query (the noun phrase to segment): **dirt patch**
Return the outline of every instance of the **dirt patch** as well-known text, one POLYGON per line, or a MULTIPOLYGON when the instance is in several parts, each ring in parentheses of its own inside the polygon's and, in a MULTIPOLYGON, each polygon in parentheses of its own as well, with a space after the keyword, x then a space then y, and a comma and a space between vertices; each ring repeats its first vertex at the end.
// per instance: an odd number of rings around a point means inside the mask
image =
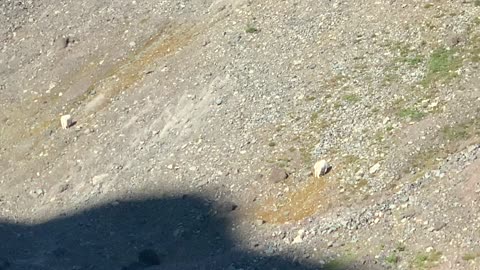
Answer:
POLYGON ((459 176, 465 178, 465 181, 460 183, 457 189, 457 194, 463 201, 469 205, 476 205, 479 199, 478 195, 480 192, 480 160, 476 160, 467 167, 461 172, 459 176))

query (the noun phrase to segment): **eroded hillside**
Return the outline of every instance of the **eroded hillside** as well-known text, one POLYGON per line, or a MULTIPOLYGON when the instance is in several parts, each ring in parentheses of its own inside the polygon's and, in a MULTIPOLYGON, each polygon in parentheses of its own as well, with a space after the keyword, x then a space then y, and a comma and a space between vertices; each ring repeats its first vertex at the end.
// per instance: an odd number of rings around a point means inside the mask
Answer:
POLYGON ((480 175, 480 3, 476 1, 252 1, 242 0, 140 1, 5 1, 0 3, 1 52, 0 57, 0 216, 0 237, 9 245, 0 245, 0 269, 464 269, 478 269, 480 260, 480 175), (317 160, 326 160, 332 167, 328 174, 317 179, 311 172, 317 160), (70 114, 76 123, 66 130, 60 127, 60 116, 70 114))

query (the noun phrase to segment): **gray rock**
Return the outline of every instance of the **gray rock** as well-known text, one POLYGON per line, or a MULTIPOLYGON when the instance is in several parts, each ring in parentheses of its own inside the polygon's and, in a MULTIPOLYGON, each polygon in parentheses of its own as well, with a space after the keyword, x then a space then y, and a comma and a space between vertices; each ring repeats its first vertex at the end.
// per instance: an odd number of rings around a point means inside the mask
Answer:
POLYGON ((269 179, 270 182, 275 183, 279 183, 283 181, 288 178, 288 173, 283 169, 277 167, 273 167, 270 174, 269 179))
POLYGON ((298 244, 303 242, 305 240, 303 240, 305 235, 305 231, 304 229, 300 229, 297 233, 297 235, 294 239, 292 243, 294 244, 298 244))
POLYGON ((467 150, 468 153, 472 153, 476 150, 480 148, 480 145, 472 145, 468 147, 467 150))
POLYGON ((263 219, 257 219, 256 221, 255 219, 255 224, 256 226, 260 226, 266 223, 263 219))
POLYGON ((110 175, 106 173, 103 174, 97 175, 93 177, 91 181, 94 186, 98 185, 104 182, 104 180, 110 175))
POLYGON ((268 246, 266 250, 265 249, 265 254, 268 255, 273 255, 275 251, 274 247, 272 246, 268 246))
POLYGON ((238 205, 234 203, 230 202, 227 202, 220 204, 217 211, 222 214, 225 214, 234 211, 238 208, 238 205))
POLYGON ((70 187, 69 183, 65 183, 59 186, 57 191, 58 193, 62 193, 69 189, 70 187))
POLYGON ((380 169, 380 165, 381 164, 377 163, 376 164, 372 166, 369 170, 370 175, 371 174, 375 174, 380 169))
POLYGON ((412 209, 408 209, 404 211, 401 215, 402 218, 410 218, 416 215, 416 211, 412 209))
POLYGON ((66 129, 72 126, 73 124, 73 120, 71 116, 72 115, 63 115, 60 120, 61 122, 61 127, 64 129, 66 129))
POLYGON ((444 228, 445 226, 446 228, 447 223, 443 222, 435 222, 431 228, 432 228, 432 231, 438 231, 444 228))
POLYGON ((207 185, 209 182, 209 180, 207 179, 202 179, 204 180, 200 180, 197 184, 196 186, 197 188, 200 187, 207 185))
POLYGON ((297 236, 293 239, 292 244, 298 244, 303 242, 303 238, 301 236, 297 236))
POLYGON ((326 174, 330 171, 331 167, 325 160, 321 160, 317 162, 316 162, 314 166, 314 176, 318 178, 319 177, 326 174))
POLYGON ((46 192, 42 189, 38 189, 30 191, 30 195, 35 198, 38 198, 44 195, 45 193, 46 192))

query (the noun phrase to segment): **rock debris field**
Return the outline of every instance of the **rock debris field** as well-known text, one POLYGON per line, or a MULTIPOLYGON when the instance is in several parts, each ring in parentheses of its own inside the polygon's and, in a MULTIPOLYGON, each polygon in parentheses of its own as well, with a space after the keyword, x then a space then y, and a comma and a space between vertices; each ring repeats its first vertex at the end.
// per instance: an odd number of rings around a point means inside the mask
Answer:
POLYGON ((337 0, 226 0, 104 1, 2 0, 0 10, 0 270, 59 270, 222 269, 229 270, 278 269, 480 269, 480 0, 398 0, 341 1, 337 0))

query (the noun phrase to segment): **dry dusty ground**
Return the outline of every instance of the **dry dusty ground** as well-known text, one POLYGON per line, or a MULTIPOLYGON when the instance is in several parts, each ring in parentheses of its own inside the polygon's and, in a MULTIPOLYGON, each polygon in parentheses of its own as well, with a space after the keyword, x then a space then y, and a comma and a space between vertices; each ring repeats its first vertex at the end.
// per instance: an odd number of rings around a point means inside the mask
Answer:
POLYGON ((82 1, 0 1, 0 269, 448 269, 480 269, 480 4, 479 0, 391 1, 287 0, 82 1), (312 177, 313 164, 324 158, 332 167, 329 173, 319 178, 312 177), (60 116, 70 113, 76 122, 69 129, 60 129, 60 116))

